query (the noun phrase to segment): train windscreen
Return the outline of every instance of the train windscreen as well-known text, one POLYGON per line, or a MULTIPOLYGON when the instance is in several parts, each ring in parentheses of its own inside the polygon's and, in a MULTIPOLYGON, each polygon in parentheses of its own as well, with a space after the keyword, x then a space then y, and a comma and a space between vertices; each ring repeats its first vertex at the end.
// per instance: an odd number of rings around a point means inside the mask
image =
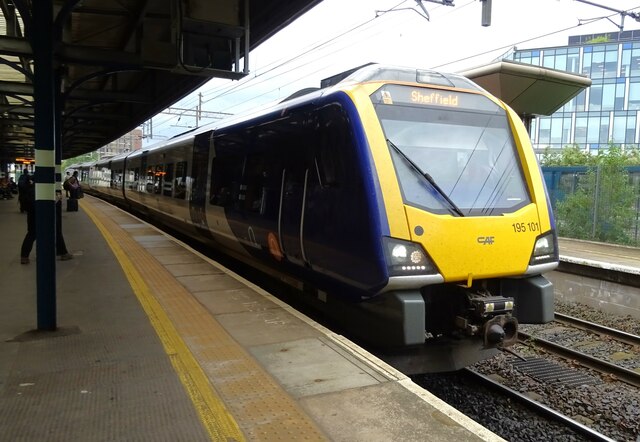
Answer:
POLYGON ((403 194, 406 203, 437 213, 449 213, 460 216, 486 216, 512 212, 531 202, 525 182, 505 110, 483 95, 455 91, 397 85, 385 85, 374 93, 371 98, 387 139, 403 194))

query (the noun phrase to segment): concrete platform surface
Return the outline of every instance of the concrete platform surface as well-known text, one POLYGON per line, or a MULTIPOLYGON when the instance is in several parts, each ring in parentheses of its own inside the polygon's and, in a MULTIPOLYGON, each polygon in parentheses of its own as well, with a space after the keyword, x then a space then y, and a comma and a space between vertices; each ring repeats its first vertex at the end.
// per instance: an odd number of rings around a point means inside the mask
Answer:
POLYGON ((58 331, 44 333, 36 329, 36 254, 29 265, 20 264, 19 248, 26 229, 26 216, 19 213, 16 200, 0 201, 0 240, 5 251, 0 272, 0 440, 15 441, 148 441, 263 440, 408 441, 489 441, 502 440, 411 382, 408 378, 337 334, 333 334, 257 287, 145 223, 97 199, 85 197, 78 213, 63 213, 63 232, 73 260, 56 262, 57 308, 58 331))

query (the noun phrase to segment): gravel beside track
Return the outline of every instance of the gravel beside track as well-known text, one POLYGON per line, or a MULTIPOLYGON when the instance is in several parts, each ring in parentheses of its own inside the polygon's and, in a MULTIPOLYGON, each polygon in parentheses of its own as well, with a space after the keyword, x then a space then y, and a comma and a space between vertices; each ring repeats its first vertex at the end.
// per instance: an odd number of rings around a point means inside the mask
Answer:
MULTIPOLYGON (((517 370, 512 364, 515 359, 513 355, 503 353, 492 359, 475 364, 471 368, 494 379, 515 390, 526 394, 531 398, 617 441, 626 442, 640 442, 640 390, 617 380, 544 353, 525 345, 517 345, 511 348, 522 356, 543 358, 561 366, 584 372, 598 381, 597 385, 582 385, 575 387, 541 382, 517 370)), ((529 410, 501 397, 497 397, 490 391, 472 384, 462 373, 441 375, 422 375, 414 377, 414 381, 438 396, 475 420, 509 441, 580 441, 585 439, 569 430, 532 414, 529 410)), ((561 304, 556 301, 556 311, 635 334, 640 334, 640 325, 637 319, 608 314, 580 304, 561 304)), ((603 354, 610 354, 612 350, 602 350, 603 354)), ((625 347, 624 351, 633 352, 638 349, 629 350, 625 347)))

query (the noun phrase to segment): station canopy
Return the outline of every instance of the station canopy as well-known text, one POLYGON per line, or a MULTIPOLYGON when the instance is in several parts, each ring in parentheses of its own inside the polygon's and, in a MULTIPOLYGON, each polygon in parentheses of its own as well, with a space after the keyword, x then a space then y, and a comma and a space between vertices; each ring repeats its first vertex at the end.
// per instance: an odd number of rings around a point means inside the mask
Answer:
POLYGON ((505 60, 465 71, 460 73, 502 100, 518 113, 522 118, 551 115, 583 90, 591 85, 591 79, 585 76, 547 68, 505 60))
MULTIPOLYGON (((128 132, 213 78, 240 79, 248 73, 248 64, 243 56, 322 0, 52 0, 54 9, 54 61, 61 86, 61 138, 63 159, 94 151, 128 132)), ((14 162, 17 157, 34 157, 34 102, 32 37, 38 30, 32 26, 32 0, 0 0, 0 103, 0 163, 14 162)))

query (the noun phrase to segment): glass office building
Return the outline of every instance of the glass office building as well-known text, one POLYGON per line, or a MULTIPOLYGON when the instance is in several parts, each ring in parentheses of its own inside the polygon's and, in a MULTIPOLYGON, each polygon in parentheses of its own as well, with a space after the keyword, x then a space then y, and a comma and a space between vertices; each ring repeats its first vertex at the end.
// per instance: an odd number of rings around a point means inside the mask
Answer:
POLYGON ((603 148, 607 148, 610 142, 624 146, 637 146, 640 142, 640 114, 640 30, 601 34, 583 35, 570 37, 568 46, 514 51, 511 58, 515 61, 585 75, 592 79, 592 86, 579 94, 551 116, 534 118, 531 127, 531 138, 534 146, 539 153, 547 147, 558 149, 570 144, 575 144, 594 153, 603 148))

